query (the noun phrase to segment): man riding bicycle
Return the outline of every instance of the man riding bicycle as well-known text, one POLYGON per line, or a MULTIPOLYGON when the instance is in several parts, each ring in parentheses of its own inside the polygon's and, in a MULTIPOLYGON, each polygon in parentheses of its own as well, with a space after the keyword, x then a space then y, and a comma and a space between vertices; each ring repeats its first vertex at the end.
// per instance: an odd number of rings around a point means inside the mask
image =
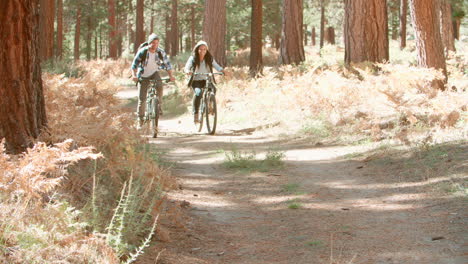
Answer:
MULTIPOLYGON (((161 69, 165 69, 169 75, 170 81, 174 81, 175 79, 172 73, 172 67, 165 51, 159 47, 159 38, 156 34, 152 33, 148 38, 147 42, 138 50, 131 65, 132 73, 132 79, 138 82, 138 101, 137 112, 139 120, 139 127, 143 126, 145 110, 145 103, 147 94, 147 90, 151 80, 156 80, 157 84, 156 86, 158 98, 161 106, 162 101, 163 89, 162 81, 159 72, 161 69)), ((160 109, 160 115, 162 115, 162 110, 160 109)))

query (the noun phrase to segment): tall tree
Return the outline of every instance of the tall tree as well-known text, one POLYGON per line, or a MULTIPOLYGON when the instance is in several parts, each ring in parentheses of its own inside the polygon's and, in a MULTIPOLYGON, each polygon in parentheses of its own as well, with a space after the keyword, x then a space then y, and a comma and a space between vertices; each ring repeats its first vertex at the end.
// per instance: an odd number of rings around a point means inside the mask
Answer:
POLYGON ((218 63, 225 66, 227 62, 226 57, 225 34, 226 36, 226 0, 206 0, 205 5, 205 10, 203 26, 203 39, 208 43, 210 51, 216 59, 218 63))
POLYGON ((262 60, 262 21, 263 17, 262 0, 252 0, 251 3, 252 7, 251 28, 251 42, 250 65, 250 74, 253 78, 259 74, 262 74, 263 63, 262 60))
POLYGON ((0 1, 0 36, 0 45, 5 48, 0 51, 0 91, 0 139, 5 138, 7 151, 14 153, 20 153, 30 146, 33 139, 37 138, 46 125, 46 116, 40 67, 38 29, 38 0, 11 0, 7 1, 0 1))
POLYGON ((177 10, 178 6, 177 0, 172 0, 171 21, 171 37, 170 39, 171 43, 171 47, 170 51, 171 56, 175 56, 178 54, 179 46, 179 40, 178 19, 178 14, 177 10))
MULTIPOLYGON (((429 68, 434 68, 442 71, 445 76, 445 82, 447 79, 447 72, 443 45, 440 33, 439 20, 439 16, 436 10, 437 5, 436 0, 410 0, 410 9, 411 17, 415 31, 418 66, 429 68)), ((435 86, 440 89, 445 89, 443 83, 439 82, 434 82, 435 86)))
POLYGON ((282 31, 280 53, 280 64, 298 64, 305 60, 305 56, 303 43, 303 4, 302 0, 292 0, 288 1, 283 1, 282 31))
POLYGON ((320 19, 320 42, 319 40, 320 49, 323 48, 324 43, 325 27, 325 19, 326 21, 325 14, 325 10, 326 0, 321 0, 320 7, 321 12, 320 19))
POLYGON ((439 0, 440 8, 440 29, 444 46, 447 51, 455 51, 455 41, 453 29, 452 16, 450 1, 448 0, 439 0))
POLYGON ((63 53, 63 0, 57 0, 57 28, 56 43, 57 43, 55 56, 59 59, 62 59, 63 53))
POLYGON ((109 57, 113 59, 117 59, 117 34, 116 13, 116 5, 115 0, 108 0, 108 13, 109 33, 109 57))
POLYGON ((74 60, 79 60, 80 56, 80 44, 81 26, 81 6, 79 6, 77 7, 76 20, 75 30, 74 45, 74 60))
POLYGON ((375 62, 382 62, 389 59, 389 45, 388 34, 387 9, 386 0, 345 0, 345 21, 344 30, 345 52, 345 62, 348 64, 366 61, 375 62))
POLYGON ((47 60, 52 58, 53 56, 54 40, 54 36, 55 0, 40 0, 40 6, 39 4, 40 14, 39 24, 40 30, 40 56, 42 60, 47 60))
POLYGON ((403 50, 406 46, 406 39, 407 29, 406 31, 407 20, 408 0, 401 0, 400 5, 400 49, 403 50))
POLYGON ((134 46, 134 52, 135 54, 138 49, 139 45, 145 41, 144 28, 144 0, 137 0, 136 13, 136 34, 134 46))

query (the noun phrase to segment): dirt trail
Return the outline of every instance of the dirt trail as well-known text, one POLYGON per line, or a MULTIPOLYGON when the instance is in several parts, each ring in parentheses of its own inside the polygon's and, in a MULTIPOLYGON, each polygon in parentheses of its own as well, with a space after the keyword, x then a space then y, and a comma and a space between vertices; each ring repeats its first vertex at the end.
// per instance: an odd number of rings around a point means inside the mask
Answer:
POLYGON ((282 142, 257 134, 245 134, 221 127, 215 137, 195 133, 189 118, 161 120, 161 136, 155 140, 151 140, 164 155, 166 162, 173 162, 172 171, 181 184, 181 189, 168 194, 173 204, 181 205, 170 213, 177 215, 176 221, 162 223, 157 246, 146 249, 146 253, 138 263, 154 263, 161 250, 165 249, 159 256, 157 263, 253 263, 298 263, 467 263, 466 225, 467 221, 466 205, 461 201, 431 194, 427 182, 422 181, 410 182, 392 177, 391 172, 367 167, 365 162, 348 160, 341 157, 349 153, 365 151, 362 146, 345 147, 339 146, 317 146, 302 142, 282 142), (285 166, 274 171, 249 173, 228 169, 221 165, 225 155, 218 150, 228 151, 234 148, 262 153, 272 147, 278 148, 285 153, 285 166), (300 209, 288 209, 290 202, 299 203, 300 209))
MULTIPOLYGON (((336 146, 318 145, 305 142, 290 142, 274 139, 252 128, 220 126, 215 136, 196 133, 190 117, 185 116, 173 119, 164 119, 160 121, 161 130, 159 138, 150 140, 158 149, 181 185, 179 190, 169 192, 168 218, 161 220, 158 232, 156 245, 146 249, 137 263, 182 264, 215 263, 240 264, 367 263, 392 264, 408 263, 449 264, 468 263, 468 244, 466 200, 435 192, 429 183, 438 182, 437 178, 428 180, 402 179, 385 166, 374 166, 362 161, 356 161, 343 158, 346 154, 367 151, 363 146, 336 146), (225 168, 222 164, 225 155, 221 152, 235 149, 261 154, 272 148, 278 149, 285 152, 284 167, 266 172, 245 172, 225 168), (287 208, 292 203, 298 205, 299 209, 287 208)), ((128 88, 120 93, 120 97, 128 99, 135 96, 136 90, 128 88)), ((468 158, 461 166, 466 168, 468 158)))

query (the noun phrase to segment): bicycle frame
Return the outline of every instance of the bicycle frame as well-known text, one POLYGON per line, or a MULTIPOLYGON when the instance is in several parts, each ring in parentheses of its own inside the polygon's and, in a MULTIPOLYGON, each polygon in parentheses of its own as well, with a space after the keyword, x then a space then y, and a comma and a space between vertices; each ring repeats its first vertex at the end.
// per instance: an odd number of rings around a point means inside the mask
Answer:
POLYGON ((200 111, 199 109, 200 115, 200 121, 198 125, 198 132, 201 132, 203 125, 204 117, 206 117, 206 123, 209 134, 213 135, 216 131, 217 117, 216 100, 215 96, 216 92, 216 88, 212 81, 213 76, 216 74, 222 75, 224 73, 194 73, 194 76, 205 76, 206 83, 205 86, 201 88, 201 94, 200 111))

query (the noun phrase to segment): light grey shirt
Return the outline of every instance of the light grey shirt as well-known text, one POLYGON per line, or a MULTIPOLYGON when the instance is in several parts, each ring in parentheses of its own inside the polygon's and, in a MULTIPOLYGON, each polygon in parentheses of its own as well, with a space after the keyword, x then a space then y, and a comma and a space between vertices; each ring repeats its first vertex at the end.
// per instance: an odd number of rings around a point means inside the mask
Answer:
MULTIPOLYGON (((205 60, 203 60, 200 64, 200 66, 195 69, 194 73, 211 73, 210 70, 205 62, 205 60)), ((184 72, 187 73, 191 72, 192 65, 194 65, 194 58, 192 54, 185 65, 184 72)), ((215 69, 220 72, 224 69, 213 59, 213 64, 212 64, 215 69)), ((194 76, 193 80, 204 80, 205 78, 206 77, 200 76, 194 76)))

